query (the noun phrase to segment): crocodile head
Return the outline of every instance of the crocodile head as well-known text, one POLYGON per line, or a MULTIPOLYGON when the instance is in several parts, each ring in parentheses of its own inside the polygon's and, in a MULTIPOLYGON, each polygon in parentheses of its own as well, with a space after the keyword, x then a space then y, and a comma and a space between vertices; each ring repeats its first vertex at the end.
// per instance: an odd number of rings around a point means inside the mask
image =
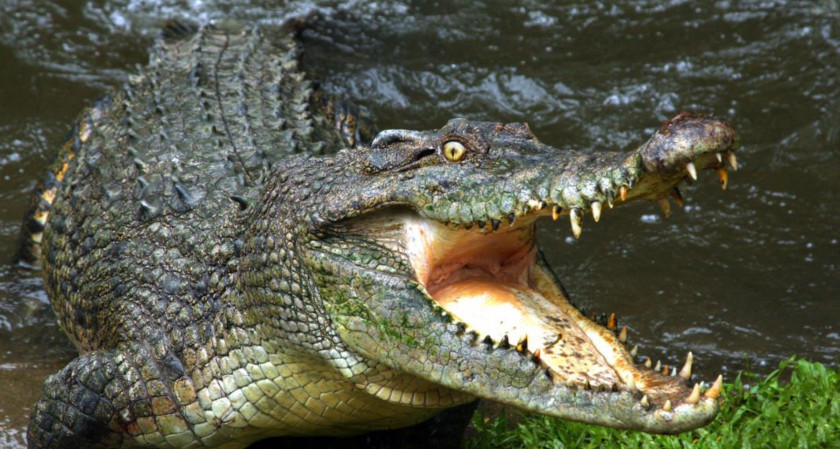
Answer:
POLYGON ((699 169, 716 169, 725 188, 727 162, 734 166, 738 135, 725 120, 685 112, 663 124, 649 141, 630 153, 581 153, 557 150, 538 141, 526 125, 453 120, 434 131, 383 130, 371 144, 343 151, 297 172, 298 183, 317 186, 300 203, 306 214, 305 262, 313 273, 322 306, 342 343, 361 358, 356 365, 340 367, 360 388, 383 399, 413 407, 446 407, 481 396, 526 410, 588 423, 660 433, 675 433, 701 426, 712 420, 718 408, 719 381, 703 394, 699 385, 690 385, 690 359, 679 375, 664 374, 636 361, 624 344, 625 336, 584 316, 569 300, 560 282, 542 258, 535 239, 536 226, 558 219, 570 220, 573 235, 579 236, 585 214, 598 221, 603 210, 642 198, 667 204, 667 196, 679 196, 678 182, 695 178, 699 169), (364 368, 380 363, 417 381, 388 382, 386 377, 365 377, 364 368))

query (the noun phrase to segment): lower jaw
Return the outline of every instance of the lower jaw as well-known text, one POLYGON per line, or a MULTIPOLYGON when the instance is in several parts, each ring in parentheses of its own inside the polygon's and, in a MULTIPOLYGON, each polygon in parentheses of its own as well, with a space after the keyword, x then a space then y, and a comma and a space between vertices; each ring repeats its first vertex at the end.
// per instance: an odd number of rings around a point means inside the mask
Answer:
POLYGON ((429 291, 433 298, 440 306, 481 336, 501 345, 511 345, 523 352, 527 352, 546 368, 553 378, 570 386, 634 390, 634 382, 626 383, 629 378, 638 377, 630 356, 616 340, 612 333, 585 318, 574 308, 556 285, 551 274, 539 265, 531 266, 529 286, 486 278, 475 278, 458 281, 429 291))

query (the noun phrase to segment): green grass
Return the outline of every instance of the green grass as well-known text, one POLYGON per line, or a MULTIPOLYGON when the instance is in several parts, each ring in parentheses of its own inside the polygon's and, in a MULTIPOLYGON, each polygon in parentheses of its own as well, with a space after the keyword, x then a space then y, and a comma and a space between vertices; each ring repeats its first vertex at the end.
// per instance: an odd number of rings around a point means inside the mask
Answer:
POLYGON ((725 401, 719 414, 713 423, 704 428, 674 436, 653 435, 632 431, 624 431, 570 422, 538 415, 526 415, 514 425, 503 415, 491 421, 478 414, 473 418, 477 434, 466 442, 466 449, 498 449, 539 448, 543 449, 624 448, 840 448, 840 372, 818 364, 792 358, 782 363, 778 369, 765 378, 750 374, 738 377, 733 383, 725 384, 725 401))

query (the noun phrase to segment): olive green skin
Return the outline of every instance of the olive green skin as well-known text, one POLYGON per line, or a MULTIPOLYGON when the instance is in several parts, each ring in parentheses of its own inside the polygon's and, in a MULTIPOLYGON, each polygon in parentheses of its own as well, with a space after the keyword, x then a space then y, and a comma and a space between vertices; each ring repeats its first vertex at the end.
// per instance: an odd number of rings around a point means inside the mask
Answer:
POLYGON ((668 414, 643 410, 632 393, 580 391, 551 383, 541 368, 515 351, 481 347, 432 302, 415 280, 407 255, 373 235, 388 229, 364 230, 353 221, 372 213, 417 216, 461 227, 508 227, 531 212, 535 200, 562 214, 588 212, 594 202, 619 202, 619 187, 631 187, 627 200, 660 198, 685 176, 684 162, 737 147, 737 135, 724 120, 687 114, 665 124, 656 137, 635 152, 587 154, 556 150, 539 142, 525 125, 453 120, 437 131, 385 131, 372 141, 371 127, 337 102, 316 92, 298 68, 299 51, 293 33, 204 27, 198 30, 175 29, 154 48, 149 66, 129 84, 83 113, 40 194, 41 208, 49 211, 39 249, 49 296, 62 326, 82 354, 46 382, 27 434, 31 448, 194 447, 238 448, 270 436, 347 435, 414 425, 450 408, 484 396, 543 413, 612 426, 670 433, 703 425, 715 416, 716 404, 668 414), (424 391, 420 406, 376 396, 382 386, 424 391), (465 158, 453 163, 442 155, 442 144, 454 139, 466 145, 465 158), (43 192, 55 192, 52 202, 43 192))

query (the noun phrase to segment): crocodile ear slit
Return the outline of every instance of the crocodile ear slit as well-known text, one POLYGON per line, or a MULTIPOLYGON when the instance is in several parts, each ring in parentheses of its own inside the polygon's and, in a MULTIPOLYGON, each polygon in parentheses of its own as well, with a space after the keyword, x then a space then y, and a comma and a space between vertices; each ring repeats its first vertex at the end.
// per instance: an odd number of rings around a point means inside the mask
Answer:
POLYGON ((392 129, 382 131, 376 135, 371 144, 371 148, 376 149, 381 149, 383 148, 399 142, 413 142, 420 141, 422 137, 419 132, 411 130, 392 129))

